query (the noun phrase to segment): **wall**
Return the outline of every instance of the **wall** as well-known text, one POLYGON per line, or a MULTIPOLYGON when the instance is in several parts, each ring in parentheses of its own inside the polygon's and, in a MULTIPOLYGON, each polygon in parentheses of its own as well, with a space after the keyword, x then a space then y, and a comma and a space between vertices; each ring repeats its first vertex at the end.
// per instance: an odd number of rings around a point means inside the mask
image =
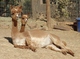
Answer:
MULTIPOLYGON (((33 18, 37 18, 38 14, 41 13, 45 14, 46 16, 46 4, 43 4, 41 0, 32 0, 32 10, 33 18)), ((55 15, 56 8, 54 4, 51 4, 51 14, 52 18, 54 14, 55 15)))

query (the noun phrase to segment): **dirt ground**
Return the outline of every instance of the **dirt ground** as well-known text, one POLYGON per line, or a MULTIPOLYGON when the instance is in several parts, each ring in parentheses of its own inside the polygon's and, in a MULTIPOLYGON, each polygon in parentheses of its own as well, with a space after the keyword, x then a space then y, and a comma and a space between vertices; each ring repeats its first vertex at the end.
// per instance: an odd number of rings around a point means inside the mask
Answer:
POLYGON ((72 48, 71 49, 75 54, 75 55, 73 58, 71 55, 67 54, 68 55, 63 55, 62 53, 53 51, 48 49, 42 48, 37 49, 37 50, 38 51, 34 52, 28 49, 24 49, 14 48, 13 44, 10 43, 11 39, 11 18, 7 17, 8 18, 0 17, 0 59, 80 59, 80 32, 74 31, 73 30, 67 31, 55 30, 54 28, 51 32, 50 30, 49 32, 54 34, 60 37, 61 39, 62 40, 66 42, 68 47, 72 48))

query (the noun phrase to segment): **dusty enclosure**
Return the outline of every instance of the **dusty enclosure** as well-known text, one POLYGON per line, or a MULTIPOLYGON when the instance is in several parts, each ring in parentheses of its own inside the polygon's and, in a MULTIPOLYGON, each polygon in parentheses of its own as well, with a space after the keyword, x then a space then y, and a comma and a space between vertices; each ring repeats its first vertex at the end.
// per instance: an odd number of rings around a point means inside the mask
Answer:
MULTIPOLYGON (((68 46, 69 47, 70 47, 75 54, 75 55, 73 58, 71 55, 67 54, 68 55, 63 55, 62 53, 56 52, 48 49, 42 48, 37 49, 37 50, 38 51, 34 52, 28 49, 24 49, 14 48, 13 44, 11 42, 11 28, 12 24, 11 19, 10 17, 0 17, 0 58, 3 59, 80 59, 80 50, 79 52, 80 48, 80 32, 75 31, 71 30, 66 31, 53 29, 54 30, 48 31, 48 32, 52 33, 60 37, 61 39, 62 40, 66 42, 68 46)), ((30 29, 27 25, 26 28, 26 30, 29 30, 30 29)), ((33 23, 30 18, 29 22, 33 23)), ((18 23, 20 29, 20 19, 19 21, 19 25, 18 23)), ((42 23, 41 21, 40 25, 42 23)), ((35 27, 35 22, 34 25, 35 27)))

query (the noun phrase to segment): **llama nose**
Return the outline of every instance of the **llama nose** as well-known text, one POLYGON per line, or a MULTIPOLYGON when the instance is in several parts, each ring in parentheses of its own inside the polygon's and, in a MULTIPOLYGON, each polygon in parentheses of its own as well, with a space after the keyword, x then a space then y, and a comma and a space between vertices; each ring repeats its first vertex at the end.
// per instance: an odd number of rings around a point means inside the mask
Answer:
POLYGON ((26 22, 28 19, 25 19, 26 22))
POLYGON ((19 16, 17 15, 16 15, 17 17, 19 16))
POLYGON ((18 13, 16 16, 19 17, 18 13))
POLYGON ((21 18, 21 13, 18 13, 18 17, 21 18))

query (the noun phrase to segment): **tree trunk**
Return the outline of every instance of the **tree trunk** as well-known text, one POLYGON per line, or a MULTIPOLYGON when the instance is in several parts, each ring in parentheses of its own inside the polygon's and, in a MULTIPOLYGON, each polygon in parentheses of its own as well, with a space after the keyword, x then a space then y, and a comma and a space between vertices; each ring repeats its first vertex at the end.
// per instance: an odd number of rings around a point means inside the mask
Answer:
POLYGON ((50 7, 50 0, 46 0, 46 10, 47 18, 47 22, 48 30, 51 30, 51 18, 50 7))

